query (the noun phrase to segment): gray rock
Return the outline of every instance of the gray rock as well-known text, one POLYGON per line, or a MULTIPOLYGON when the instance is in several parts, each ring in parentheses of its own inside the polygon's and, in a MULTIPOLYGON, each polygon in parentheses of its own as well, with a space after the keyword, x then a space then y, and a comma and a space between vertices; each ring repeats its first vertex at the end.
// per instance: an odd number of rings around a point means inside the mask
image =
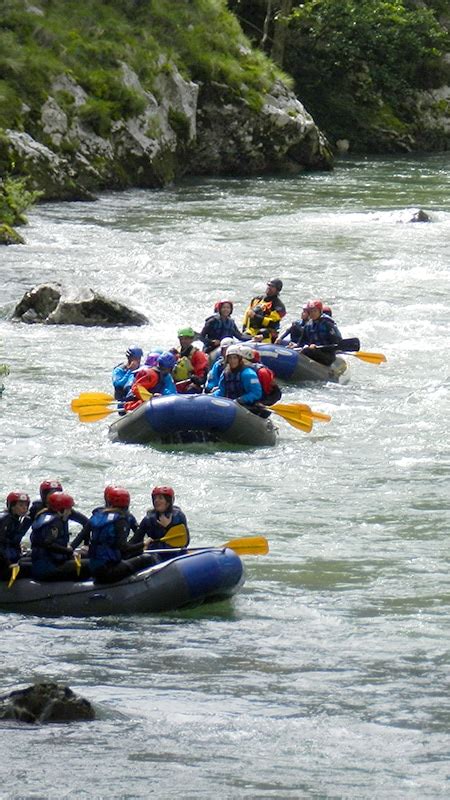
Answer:
POLYGON ((413 217, 408 221, 413 223, 418 222, 429 222, 431 221, 430 216, 422 209, 418 209, 420 210, 413 215, 413 217))
POLYGON ((7 720, 15 720, 28 723, 47 723, 52 722, 56 723, 95 719, 95 710, 89 701, 77 695, 67 686, 62 686, 55 683, 39 683, 25 689, 17 690, 0 697, 0 719, 7 720))
POLYGON ((197 146, 189 167, 190 174, 258 174, 270 172, 299 172, 306 168, 319 169, 331 168, 333 159, 329 145, 309 114, 297 98, 281 81, 277 81, 268 95, 261 111, 257 111, 244 101, 231 96, 228 87, 219 84, 207 85, 200 94, 197 122, 197 146))
POLYGON ((40 323, 62 325, 73 324, 73 325, 109 327, 122 326, 138 326, 147 324, 148 320, 144 315, 122 304, 107 298, 88 288, 81 289, 63 286, 56 284, 42 284, 27 292, 14 309, 12 317, 25 323, 40 323))

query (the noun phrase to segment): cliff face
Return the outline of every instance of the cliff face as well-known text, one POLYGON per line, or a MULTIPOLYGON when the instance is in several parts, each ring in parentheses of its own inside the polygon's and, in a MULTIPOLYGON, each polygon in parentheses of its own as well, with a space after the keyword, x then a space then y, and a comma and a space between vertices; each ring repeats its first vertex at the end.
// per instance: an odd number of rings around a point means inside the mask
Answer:
POLYGON ((132 187, 163 187, 184 174, 260 174, 266 172, 329 169, 333 160, 327 144, 314 122, 271 63, 260 54, 254 54, 224 2, 141 1, 97 2, 95 19, 92 4, 45 1, 33 6, 22 0, 7 0, 4 27, 10 45, 16 44, 16 55, 5 59, 5 81, 0 82, 0 95, 14 103, 15 111, 5 105, 0 116, 0 175, 29 176, 29 188, 40 190, 44 199, 89 199, 98 189, 132 187), (175 12, 177 23, 169 16, 175 12))

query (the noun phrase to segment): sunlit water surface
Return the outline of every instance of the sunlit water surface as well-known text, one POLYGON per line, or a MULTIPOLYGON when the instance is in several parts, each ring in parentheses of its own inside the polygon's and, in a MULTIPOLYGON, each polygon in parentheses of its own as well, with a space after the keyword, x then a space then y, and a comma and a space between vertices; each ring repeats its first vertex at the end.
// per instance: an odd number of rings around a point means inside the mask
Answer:
POLYGON ((48 204, 32 210, 24 247, 2 248, 1 358, 12 366, 0 405, 1 497, 16 486, 36 495, 40 479, 58 476, 86 512, 100 502, 104 484, 117 481, 130 489, 136 516, 144 515, 154 483, 171 483, 188 516, 194 544, 219 544, 230 538, 263 533, 270 539, 270 556, 245 559, 248 582, 233 602, 157 617, 72 620, 0 615, 2 690, 45 678, 63 681, 95 703, 99 719, 87 724, 26 728, 10 723, 1 730, 1 798, 198 798, 449 797, 449 661, 450 606, 449 559, 449 316, 450 158, 444 156, 341 162, 333 173, 278 179, 192 181, 162 192, 136 191, 106 195, 94 204, 48 204), (378 368, 351 357, 351 384, 287 388, 285 397, 332 414, 332 422, 306 435, 279 420, 280 441, 276 449, 220 450, 211 445, 183 451, 111 444, 107 437, 107 421, 82 426, 68 408, 78 391, 110 390, 110 372, 130 344, 173 346, 180 325, 200 326, 219 297, 232 297, 239 320, 249 298, 278 275, 284 280, 283 297, 291 320, 311 295, 328 300, 344 336, 360 336, 363 350, 385 353, 388 362, 378 368), (91 287, 147 313, 150 324, 137 330, 14 325, 7 316, 26 290, 46 280, 91 287), (420 206, 433 217, 430 225, 407 222, 420 206))

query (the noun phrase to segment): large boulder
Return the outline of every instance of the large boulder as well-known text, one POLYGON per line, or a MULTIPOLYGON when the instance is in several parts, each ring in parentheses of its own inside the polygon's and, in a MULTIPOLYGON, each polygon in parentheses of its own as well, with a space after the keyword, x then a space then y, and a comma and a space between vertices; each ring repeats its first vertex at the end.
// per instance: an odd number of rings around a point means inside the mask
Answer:
POLYGON ((69 287, 63 287, 57 283, 40 285, 27 292, 16 306, 13 312, 13 319, 17 319, 27 323, 39 323, 63 325, 71 324, 75 325, 108 327, 121 326, 138 326, 147 324, 148 320, 144 315, 118 302, 109 299, 88 288, 81 289, 69 287))
POLYGON ((274 172, 297 173, 305 169, 332 169, 333 157, 327 141, 295 94, 280 81, 276 81, 266 98, 261 110, 257 110, 243 99, 232 95, 228 87, 221 84, 207 84, 200 93, 197 121, 197 145, 189 166, 190 174, 209 174, 252 175, 274 172))
POLYGON ((15 720, 28 723, 68 722, 95 719, 95 710, 89 701, 75 694, 69 687, 51 683, 39 683, 25 689, 17 690, 0 697, 0 719, 15 720))

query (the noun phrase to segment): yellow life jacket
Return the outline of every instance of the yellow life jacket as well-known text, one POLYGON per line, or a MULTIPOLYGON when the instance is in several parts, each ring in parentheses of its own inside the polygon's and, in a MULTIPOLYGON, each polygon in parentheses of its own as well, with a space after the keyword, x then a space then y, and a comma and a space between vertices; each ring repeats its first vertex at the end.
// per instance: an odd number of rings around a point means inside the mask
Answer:
POLYGON ((193 372, 193 368, 191 360, 186 356, 182 356, 177 362, 172 372, 172 375, 175 382, 187 380, 189 378, 190 378, 193 372))

